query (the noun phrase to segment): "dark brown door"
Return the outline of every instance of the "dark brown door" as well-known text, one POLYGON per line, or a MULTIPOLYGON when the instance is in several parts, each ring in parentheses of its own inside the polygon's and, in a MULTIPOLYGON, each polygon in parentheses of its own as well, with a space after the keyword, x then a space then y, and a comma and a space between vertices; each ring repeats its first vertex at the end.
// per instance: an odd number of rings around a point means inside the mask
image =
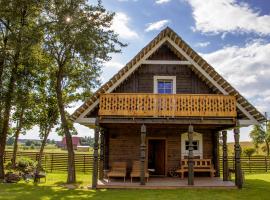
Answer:
POLYGON ((157 175, 165 175, 165 147, 166 149, 165 140, 161 139, 149 139, 148 142, 148 169, 153 169, 154 171, 150 174, 157 175))

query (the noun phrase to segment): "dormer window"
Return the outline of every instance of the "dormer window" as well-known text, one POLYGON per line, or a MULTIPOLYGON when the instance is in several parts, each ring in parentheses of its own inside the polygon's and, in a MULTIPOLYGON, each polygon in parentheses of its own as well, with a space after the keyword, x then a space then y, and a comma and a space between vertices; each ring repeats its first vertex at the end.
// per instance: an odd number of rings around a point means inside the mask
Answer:
POLYGON ((174 76, 154 76, 154 93, 159 94, 175 94, 176 92, 176 77, 174 76))

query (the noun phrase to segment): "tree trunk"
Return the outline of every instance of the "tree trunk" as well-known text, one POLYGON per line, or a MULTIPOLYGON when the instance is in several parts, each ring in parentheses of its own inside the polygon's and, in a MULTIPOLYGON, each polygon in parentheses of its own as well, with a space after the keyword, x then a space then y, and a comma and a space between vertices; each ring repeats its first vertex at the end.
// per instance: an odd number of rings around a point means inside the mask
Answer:
POLYGON ((57 98, 57 102, 60 114, 61 120, 61 124, 65 135, 67 148, 68 154, 68 170, 67 183, 75 183, 76 181, 74 155, 72 139, 72 137, 69 131, 68 122, 66 117, 63 99, 62 94, 62 88, 63 70, 63 66, 59 65, 59 70, 57 74, 56 92, 57 98))
POLYGON ((16 41, 16 45, 14 57, 14 65, 11 71, 11 73, 8 85, 8 89, 6 95, 4 106, 4 112, 1 126, 2 129, 0 133, 0 181, 2 178, 3 180, 5 175, 4 170, 4 159, 3 159, 5 148, 7 135, 9 127, 9 121, 12 103, 12 99, 13 97, 15 84, 17 76, 17 70, 20 63, 20 59, 22 43, 22 35, 23 27, 25 26, 25 22, 26 12, 22 12, 22 13, 19 32, 16 41))
MULTIPOLYGON (((36 175, 38 175, 41 169, 42 165, 42 156, 44 151, 45 145, 46 145, 49 134, 52 128, 52 125, 50 125, 47 131, 46 129, 44 135, 42 142, 39 153, 38 161, 36 171, 36 175)), ((34 181, 36 183, 38 181, 37 176, 35 176, 34 181)))
POLYGON ((4 179, 4 159, 3 159, 5 148, 7 135, 9 127, 9 122, 11 107, 11 103, 14 91, 15 84, 16 80, 17 68, 17 66, 15 65, 12 70, 12 71, 8 87, 8 91, 6 95, 4 112, 2 128, 0 135, 0 179, 4 179))
POLYGON ((12 163, 12 168, 15 169, 16 165, 16 160, 18 145, 18 141, 19 135, 23 125, 23 124, 24 108, 22 108, 19 119, 18 125, 16 129, 15 136, 15 138, 13 148, 12 163))
MULTIPOLYGON (((4 72, 4 68, 6 57, 6 53, 8 38, 8 28, 6 28, 5 38, 4 36, 3 41, 2 55, 0 55, 0 122, 2 122, 2 113, 3 105, 2 103, 3 99, 2 101, 3 91, 3 77, 2 77, 4 72)), ((7 25, 9 25, 9 22, 7 22, 7 25)), ((0 127, 0 131, 1 133, 1 129, 0 127)))
POLYGON ((269 142, 265 141, 267 153, 267 156, 269 156, 270 151, 269 147, 270 149, 269 144, 269 142))
POLYGON ((16 167, 16 162, 17 152, 18 146, 17 142, 18 144, 18 139, 20 131, 16 130, 14 143, 13 148, 12 161, 11 159, 12 164, 12 168, 15 169, 16 167))

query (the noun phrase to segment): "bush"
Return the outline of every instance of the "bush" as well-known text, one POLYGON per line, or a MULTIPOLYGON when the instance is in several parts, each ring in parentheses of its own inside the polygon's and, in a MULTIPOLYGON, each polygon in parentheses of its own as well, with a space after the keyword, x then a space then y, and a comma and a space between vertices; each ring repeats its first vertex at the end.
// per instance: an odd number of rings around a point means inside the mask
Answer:
POLYGON ((246 156, 250 157, 257 151, 255 150, 257 149, 253 148, 247 147, 249 148, 245 148, 243 151, 243 154, 246 156))
MULTIPOLYGON (((25 174, 29 173, 33 173, 34 172, 37 165, 37 162, 29 158, 25 157, 21 157, 17 159, 16 165, 15 169, 13 169, 15 171, 21 172, 25 174)), ((12 165, 10 161, 6 166, 6 169, 11 170, 12 170, 12 167, 12 165)))
POLYGON ((8 172, 5 176, 5 181, 8 183, 18 183, 16 182, 20 181, 21 178, 20 175, 16 174, 17 173, 8 172))
POLYGON ((20 160, 19 158, 16 164, 16 166, 19 172, 20 171, 25 173, 29 173, 34 172, 35 169, 37 164, 36 161, 33 160, 29 158, 25 157, 21 157, 20 160))
POLYGON ((23 150, 29 150, 29 147, 25 146, 23 146, 23 150))

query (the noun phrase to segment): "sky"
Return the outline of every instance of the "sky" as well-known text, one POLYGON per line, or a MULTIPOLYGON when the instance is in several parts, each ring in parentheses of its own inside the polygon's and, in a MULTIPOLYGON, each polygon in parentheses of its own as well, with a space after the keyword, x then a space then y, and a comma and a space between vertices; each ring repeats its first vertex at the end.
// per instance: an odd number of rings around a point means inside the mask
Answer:
MULTIPOLYGON (((129 45, 122 49, 122 53, 118 54, 112 54, 112 59, 108 62, 104 63, 103 72, 100 76, 101 82, 105 82, 126 64, 130 60, 149 42, 163 29, 167 26, 171 28, 185 41, 206 60, 228 81, 261 112, 270 112, 270 1, 266 0, 213 0, 209 1, 197 0, 103 0, 103 5, 108 11, 115 12, 115 16, 111 28, 118 34, 121 41, 129 45)), ((93 136, 93 131, 83 126, 75 124, 79 136, 93 136)), ((250 127, 241 129, 240 141, 246 141, 250 140, 249 135, 250 127)), ((38 128, 36 127, 20 138, 38 138, 38 128)), ((77 102, 68 110, 71 114, 83 102, 77 102)), ((53 132, 49 138, 58 140, 62 139, 53 132)), ((233 134, 229 132, 228 141, 233 141, 233 134)), ((97 3, 93 0, 89 0, 89 3, 97 3)))

